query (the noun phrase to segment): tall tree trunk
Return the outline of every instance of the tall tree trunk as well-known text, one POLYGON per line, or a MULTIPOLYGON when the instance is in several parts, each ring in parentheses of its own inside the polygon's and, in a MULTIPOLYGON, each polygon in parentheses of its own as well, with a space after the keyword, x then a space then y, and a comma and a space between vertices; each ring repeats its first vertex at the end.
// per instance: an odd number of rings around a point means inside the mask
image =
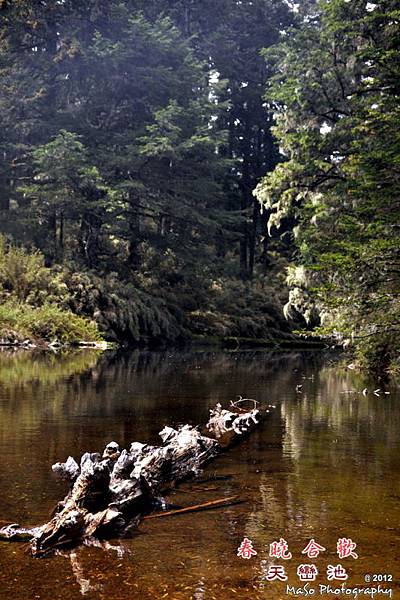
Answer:
POLYGON ((0 171, 0 211, 8 211, 10 206, 10 198, 11 190, 9 172, 9 159, 6 152, 4 152, 3 161, 0 171))
POLYGON ((7 186, 7 181, 3 180, 1 177, 0 182, 0 211, 8 211, 10 207, 10 189, 8 184, 7 186))
POLYGON ((262 127, 258 126, 255 142, 256 154, 253 158, 253 172, 251 178, 249 174, 249 187, 252 188, 249 193, 253 207, 252 214, 252 220, 249 238, 249 265, 248 269, 250 280, 253 276, 254 272, 256 248, 257 241, 258 227, 260 216, 260 210, 258 202, 252 195, 252 190, 260 179, 264 174, 264 164, 263 147, 264 131, 262 127))
POLYGON ((140 269, 141 263, 140 245, 141 241, 139 205, 138 198, 131 190, 129 193, 129 202, 130 206, 129 215, 129 248, 128 261, 129 268, 136 272, 140 269))
POLYGON ((243 236, 240 242, 240 272, 243 279, 247 278, 249 274, 249 266, 248 262, 249 258, 248 252, 249 248, 249 237, 250 233, 247 218, 247 210, 251 205, 251 188, 250 165, 250 149, 249 128, 246 123, 246 132, 245 149, 243 159, 241 186, 241 208, 245 217, 245 220, 242 231, 243 236))
POLYGON ((216 252, 217 258, 222 259, 224 259, 226 254, 226 242, 223 230, 219 228, 218 229, 215 238, 216 252))
POLYGON ((257 202, 254 198, 253 200, 253 206, 252 221, 250 233, 249 238, 249 261, 248 270, 249 278, 252 278, 254 273, 255 255, 256 243, 257 237, 257 233, 259 214, 259 210, 257 202))
POLYGON ((184 7, 184 31, 186 36, 190 36, 191 34, 191 0, 186 0, 184 7))
POLYGON ((100 231, 102 223, 100 218, 96 214, 89 212, 85 212, 82 217, 80 232, 80 245, 84 259, 88 267, 92 268, 97 265, 98 260, 100 231))
POLYGON ((163 237, 165 234, 165 228, 164 215, 162 214, 160 214, 158 218, 157 227, 157 232, 160 237, 163 237))
POLYGON ((59 259, 62 264, 64 260, 64 214, 62 211, 60 215, 59 228, 59 259))
MULTIPOLYGON (((246 279, 248 274, 248 235, 247 216, 245 221, 242 227, 242 236, 240 240, 240 275, 242 279, 246 279)), ((242 210, 247 209, 247 204, 244 198, 242 198, 242 204, 241 206, 242 210)))
POLYGON ((52 250, 53 248, 52 257, 52 262, 57 262, 58 258, 58 247, 57 224, 57 215, 55 207, 50 214, 49 221, 50 233, 52 240, 52 250))
POLYGON ((270 265, 270 259, 268 254, 269 246, 268 222, 268 218, 265 214, 262 218, 262 223, 263 239, 262 243, 263 247, 262 256, 261 258, 263 274, 266 275, 268 272, 270 265))

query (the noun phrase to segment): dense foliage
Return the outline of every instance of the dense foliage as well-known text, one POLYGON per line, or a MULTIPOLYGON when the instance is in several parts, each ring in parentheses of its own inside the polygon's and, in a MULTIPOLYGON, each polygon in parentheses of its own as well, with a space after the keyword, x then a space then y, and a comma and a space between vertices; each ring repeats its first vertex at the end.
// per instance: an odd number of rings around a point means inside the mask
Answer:
POLYGON ((271 110, 263 100, 264 85, 270 73, 259 51, 279 40, 279 31, 293 19, 286 2, 269 0, 216 2, 115 0, 61 1, 6 0, 0 11, 0 107, 2 118, 0 137, 0 195, 1 229, 13 242, 42 252, 49 268, 59 265, 68 288, 70 307, 78 313, 96 319, 109 338, 132 341, 172 341, 193 334, 263 336, 288 328, 280 309, 285 296, 274 255, 280 242, 267 242, 258 204, 250 193, 263 174, 275 165, 279 157, 271 135, 271 110))
POLYGON ((400 136, 399 121, 400 62, 399 57, 400 30, 399 26, 400 14, 397 3, 389 0, 375 4, 362 0, 318 2, 304 17, 300 27, 281 44, 266 54, 278 69, 267 92, 279 106, 275 131, 286 160, 259 184, 256 193, 260 202, 273 212, 268 220, 271 232, 289 217, 296 225, 293 231, 298 257, 289 272, 290 298, 286 313, 301 312, 319 333, 332 335, 346 344, 355 345, 361 360, 374 368, 399 368, 400 330, 399 292, 400 288, 399 195, 400 136))
POLYGON ((101 0, 49 2, 45 0, 2 0, 0 11, 0 156, 0 230, 6 241, 1 254, 29 266, 21 276, 19 264, 0 269, 2 311, 11 322, 9 307, 11 301, 20 320, 23 305, 46 311, 71 311, 89 324, 95 321, 110 340, 164 344, 195 336, 275 338, 300 325, 355 347, 362 361, 376 368, 396 369, 399 349, 399 130, 399 9, 393 0, 376 4, 362 0, 311 0, 297 4, 279 0, 101 0))
POLYGON ((79 316, 70 310, 71 298, 70 293, 64 279, 64 274, 56 269, 50 269, 44 265, 44 258, 40 252, 28 253, 24 249, 7 245, 4 238, 0 235, 0 340, 4 343, 11 344, 25 342, 75 343, 85 341, 99 341, 101 337, 95 322, 83 317, 79 316))

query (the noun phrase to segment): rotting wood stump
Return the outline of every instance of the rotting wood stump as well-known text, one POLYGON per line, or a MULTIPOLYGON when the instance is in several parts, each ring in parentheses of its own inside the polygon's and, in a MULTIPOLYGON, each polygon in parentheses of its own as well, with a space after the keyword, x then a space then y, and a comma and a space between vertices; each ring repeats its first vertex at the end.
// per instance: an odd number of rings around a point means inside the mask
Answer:
POLYGON ((166 504, 161 495, 165 490, 178 482, 200 474, 202 467, 219 454, 254 429, 273 407, 259 409, 256 402, 251 410, 239 409, 238 404, 247 401, 242 399, 235 403, 231 403, 232 410, 224 410, 220 404, 210 411, 210 418, 206 426, 206 435, 188 424, 178 428, 164 427, 160 434, 163 443, 160 447, 136 442, 132 443, 129 450, 119 448, 117 442, 109 442, 102 455, 98 453, 84 453, 79 464, 70 456, 65 463, 56 463, 52 468, 57 475, 69 481, 70 490, 66 497, 58 504, 51 520, 43 525, 31 528, 24 528, 15 523, 0 528, 0 540, 17 541, 29 541, 33 557, 40 557, 58 548, 81 543, 91 538, 103 539, 125 536, 136 527, 142 518, 157 509, 165 509, 166 504))

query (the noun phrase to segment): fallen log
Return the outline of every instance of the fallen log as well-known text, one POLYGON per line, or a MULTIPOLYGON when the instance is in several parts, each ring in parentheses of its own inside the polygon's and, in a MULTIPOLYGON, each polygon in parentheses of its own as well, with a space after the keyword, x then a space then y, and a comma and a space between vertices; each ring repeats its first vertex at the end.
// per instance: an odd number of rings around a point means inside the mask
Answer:
POLYGON ((49 522, 39 527, 24 528, 14 523, 0 528, 0 540, 15 541, 30 541, 32 556, 40 557, 61 546, 75 545, 94 537, 100 539, 125 535, 147 515, 157 509, 165 509, 166 505, 161 493, 168 487, 186 479, 200 474, 203 467, 214 457, 253 430, 268 413, 271 407, 262 410, 255 407, 248 412, 233 405, 231 410, 224 410, 219 403, 210 413, 210 418, 206 426, 207 435, 203 435, 198 429, 186 424, 179 428, 165 427, 160 433, 163 445, 155 446, 134 442, 129 449, 121 450, 116 442, 109 442, 102 455, 98 453, 84 453, 79 464, 70 456, 65 463, 56 463, 52 468, 57 475, 69 481, 71 490, 57 506, 54 515, 49 522))

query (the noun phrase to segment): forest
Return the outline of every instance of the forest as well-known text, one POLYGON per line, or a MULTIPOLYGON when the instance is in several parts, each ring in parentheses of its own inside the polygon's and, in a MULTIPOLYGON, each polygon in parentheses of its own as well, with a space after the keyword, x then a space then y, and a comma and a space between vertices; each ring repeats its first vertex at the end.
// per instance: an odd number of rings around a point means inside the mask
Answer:
POLYGON ((351 350, 356 364, 381 373, 400 371, 400 285, 400 124, 400 8, 395 0, 305 0, 297 4, 281 0, 1 0, 0 19, 0 339, 7 342, 42 339, 52 342, 107 340, 130 345, 157 347, 197 340, 241 339, 270 342, 287 341, 301 335, 351 350))

